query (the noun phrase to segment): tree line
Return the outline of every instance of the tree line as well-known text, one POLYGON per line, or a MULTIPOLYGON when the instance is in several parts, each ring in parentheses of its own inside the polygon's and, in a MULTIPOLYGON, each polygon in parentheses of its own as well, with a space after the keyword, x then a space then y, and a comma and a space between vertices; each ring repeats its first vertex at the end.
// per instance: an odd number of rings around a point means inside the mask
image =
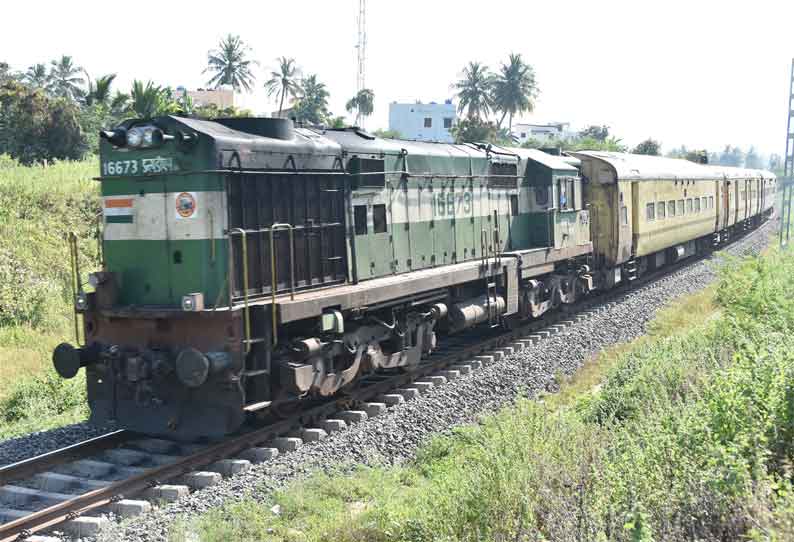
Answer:
MULTIPOLYGON (((6 62, 0 62, 0 154, 7 154, 24 163, 56 159, 79 159, 89 152, 98 151, 98 130, 112 126, 129 117, 146 118, 170 114, 209 119, 220 117, 252 115, 250 111, 232 107, 220 108, 213 104, 196 105, 186 91, 159 85, 152 81, 134 80, 127 92, 115 87, 116 73, 93 77, 70 56, 64 55, 48 64, 37 63, 22 71, 14 71, 6 62)), ((284 115, 302 123, 340 127, 345 125, 345 119, 330 112, 328 107, 329 91, 316 74, 304 75, 294 58, 280 57, 263 86, 267 94, 279 104, 278 116, 284 115)), ((207 55, 207 64, 203 73, 210 75, 206 85, 215 88, 227 86, 236 91, 251 91, 257 82, 252 68, 260 63, 252 57, 252 51, 239 36, 228 34, 207 55)), ((370 89, 364 89, 347 101, 346 108, 360 122, 374 112, 374 92, 370 89)))

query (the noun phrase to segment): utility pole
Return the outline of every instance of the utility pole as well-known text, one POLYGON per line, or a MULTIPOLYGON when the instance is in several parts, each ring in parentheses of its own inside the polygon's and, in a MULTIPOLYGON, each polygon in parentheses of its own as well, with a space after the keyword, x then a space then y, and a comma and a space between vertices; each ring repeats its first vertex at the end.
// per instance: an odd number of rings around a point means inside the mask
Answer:
MULTIPOLYGON (((357 56, 358 60, 357 73, 357 90, 356 97, 360 92, 366 88, 365 80, 366 58, 366 46, 367 42, 366 27, 366 0, 359 0, 359 8, 357 20, 358 30, 357 56)), ((357 109, 356 125, 361 126, 361 121, 362 117, 359 109, 357 109)))
POLYGON ((780 222, 780 238, 779 240, 781 245, 788 244, 790 236, 792 196, 794 191, 794 123, 791 122, 794 117, 794 58, 792 61, 790 80, 790 89, 788 105, 786 148, 784 158, 784 175, 782 181, 782 200, 780 222), (785 220, 785 241, 783 234, 785 220))

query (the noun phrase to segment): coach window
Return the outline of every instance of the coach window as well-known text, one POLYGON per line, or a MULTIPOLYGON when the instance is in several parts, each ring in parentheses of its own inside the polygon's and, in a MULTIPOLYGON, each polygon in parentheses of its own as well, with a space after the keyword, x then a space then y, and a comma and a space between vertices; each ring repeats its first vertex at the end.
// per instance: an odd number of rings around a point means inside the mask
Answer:
POLYGON ((701 204, 702 208, 704 211, 708 209, 708 198, 705 196, 704 195, 701 199, 701 204))
POLYGON ((651 221, 655 220, 655 205, 654 203, 650 203, 646 205, 646 217, 647 221, 651 221))
POLYGON ((685 203, 683 199, 679 199, 677 203, 676 210, 678 215, 683 216, 685 213, 685 203))
POLYGON ((714 206, 714 196, 709 196, 709 208, 713 208, 714 206))
POLYGON ((665 218, 666 214, 666 209, 665 202, 659 202, 657 205, 657 218, 661 220, 665 218))
POLYGON ((686 211, 689 215, 690 214, 693 212, 693 199, 691 198, 687 198, 686 203, 686 211))
POLYGON ((621 221, 623 226, 627 226, 628 224, 628 218, 627 207, 622 205, 621 210, 621 221))
POLYGON ((695 199, 694 197, 694 210, 697 214, 698 213, 701 211, 701 203, 700 198, 696 197, 695 199))
POLYGON ((373 219, 374 233, 384 233, 387 231, 386 204, 377 204, 373 206, 373 219))
POLYGON ((355 235, 363 235, 367 234, 367 205, 355 205, 354 208, 354 219, 355 235))
POLYGON ((669 217, 675 217, 676 215, 675 202, 671 200, 667 202, 667 213, 669 217))

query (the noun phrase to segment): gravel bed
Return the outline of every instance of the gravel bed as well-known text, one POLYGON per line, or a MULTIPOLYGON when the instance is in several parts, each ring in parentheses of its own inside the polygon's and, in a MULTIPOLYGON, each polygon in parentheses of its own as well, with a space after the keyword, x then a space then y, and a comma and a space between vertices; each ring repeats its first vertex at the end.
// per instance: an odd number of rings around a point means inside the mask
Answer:
POLYGON ((49 430, 34 433, 11 439, 0 441, 0 467, 71 445, 108 432, 115 429, 108 427, 98 428, 85 423, 77 423, 49 430))
MULTIPOLYGON (((543 391, 556 391, 554 374, 572 374, 597 351, 619 343, 629 341, 645 333, 647 323, 654 318, 657 311, 675 298, 701 290, 715 279, 715 257, 699 261, 618 298, 610 300, 614 305, 530 348, 492 364, 433 390, 417 399, 389 409, 387 413, 330 436, 320 443, 305 445, 297 451, 256 466, 246 472, 223 481, 217 486, 193 493, 187 498, 158 509, 142 517, 112 525, 99 536, 101 541, 167 541, 169 528, 176 519, 183 521, 196 514, 248 495, 266 503, 272 491, 282 488, 292 481, 314 471, 343 468, 355 464, 398 464, 412 458, 418 445, 431 435, 447 431, 454 426, 474 422, 481 414, 494 411, 510 403, 520 394, 531 396, 543 391)), ((739 256, 757 251, 767 244, 772 226, 767 225, 724 251, 739 256)))

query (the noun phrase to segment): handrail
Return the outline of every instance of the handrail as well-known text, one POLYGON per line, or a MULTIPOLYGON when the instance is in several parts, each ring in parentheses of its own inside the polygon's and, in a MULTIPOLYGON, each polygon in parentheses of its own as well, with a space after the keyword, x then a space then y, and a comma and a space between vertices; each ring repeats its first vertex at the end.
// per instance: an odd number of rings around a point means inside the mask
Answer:
MULTIPOLYGON (((229 231, 230 247, 232 243, 231 238, 231 234, 237 233, 241 235, 241 240, 243 263, 242 261, 243 271, 243 288, 244 310, 245 342, 245 352, 248 353, 250 351, 251 339, 250 312, 248 292, 249 288, 248 263, 247 242, 247 235, 246 231, 240 228, 236 228, 229 231)), ((231 250, 230 252, 230 261, 231 259, 231 250)), ((230 298, 230 307, 231 305, 231 296, 230 298)))
MULTIPOLYGON (((246 353, 250 350, 251 339, 250 334, 250 314, 248 288, 249 284, 248 275, 247 234, 254 234, 269 233, 270 241, 271 297, 273 343, 275 347, 278 341, 277 334, 276 307, 277 285, 277 273, 275 249, 275 233, 280 230, 288 230, 289 234, 290 256, 290 299, 294 300, 296 291, 295 276, 295 262, 294 233, 295 227, 287 223, 274 223, 268 228, 254 230, 239 228, 235 228, 227 231, 230 242, 230 256, 232 252, 232 244, 231 239, 233 235, 241 235, 243 258, 243 292, 246 327, 246 353)), ((230 287, 229 301, 232 305, 231 281, 230 287)))
POLYGON ((79 256, 78 245, 78 238, 76 233, 72 231, 67 234, 70 256, 70 265, 72 289, 72 303, 74 314, 75 342, 78 346, 82 346, 80 339, 77 303, 77 297, 83 293, 82 286, 80 282, 79 256))
POLYGON ((274 223, 270 229, 270 245, 271 267, 271 305, 272 313, 271 317, 272 323, 272 334, 273 346, 277 345, 278 341, 276 316, 276 301, 277 271, 275 263, 275 232, 280 229, 287 229, 289 232, 290 258, 290 298, 294 301, 295 291, 294 268, 294 227, 286 223, 274 223))

